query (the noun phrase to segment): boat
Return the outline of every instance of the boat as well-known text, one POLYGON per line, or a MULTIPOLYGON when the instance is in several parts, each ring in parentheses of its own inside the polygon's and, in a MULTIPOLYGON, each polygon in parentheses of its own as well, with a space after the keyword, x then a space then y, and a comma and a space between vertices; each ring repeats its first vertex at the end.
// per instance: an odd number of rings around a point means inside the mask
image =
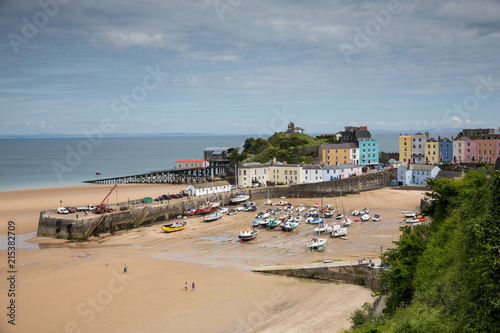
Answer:
POLYGON ((290 203, 289 203, 285 206, 285 210, 289 210, 289 211, 293 210, 293 205, 290 203))
POLYGON ((255 219, 254 220, 252 223, 252 227, 257 227, 261 225, 261 223, 263 220, 263 219, 259 217, 255 219))
POLYGON ((299 224, 298 222, 286 222, 283 227, 283 230, 286 231, 291 231, 295 229, 299 224))
POLYGON ((269 199, 263 204, 268 205, 272 205, 272 201, 269 199))
POLYGON ((425 217, 421 217, 417 219, 421 222, 425 222, 427 219, 426 215, 425 217))
POLYGON ((294 219, 294 221, 299 222, 300 222, 302 218, 299 213, 294 219))
POLYGON ((335 218, 338 220, 340 220, 343 216, 343 214, 342 213, 338 213, 335 218))
POLYGON ((241 241, 248 241, 253 239, 257 237, 258 231, 251 229, 244 229, 242 230, 241 230, 238 236, 238 237, 240 240, 241 241))
POLYGON ((280 221, 276 218, 272 219, 271 219, 268 224, 267 223, 268 228, 273 229, 279 226, 281 222, 282 221, 280 221))
POLYGON ((362 222, 363 221, 367 221, 370 220, 370 215, 367 214, 363 214, 361 217, 362 222))
POLYGON ((333 231, 332 236, 333 237, 339 237, 347 235, 348 229, 348 228, 343 227, 345 228, 338 228, 333 231))
POLYGON ((318 235, 323 232, 324 233, 326 233, 327 227, 328 229, 328 224, 324 224, 322 223, 320 224, 314 229, 317 234, 318 232, 318 235))
POLYGON ((404 216, 406 218, 416 218, 417 216, 417 214, 415 213, 405 213, 404 216))
POLYGON ((303 204, 300 204, 296 209, 297 212, 301 212, 305 210, 305 208, 303 204))
POLYGON ((96 173, 96 175, 101 175, 100 171, 98 170, 96 173))
POLYGON ((372 218, 373 221, 379 221, 381 217, 379 214, 375 214, 372 218))
POLYGON ((358 210, 354 210, 352 213, 353 216, 357 216, 361 215, 361 212, 358 210))
POLYGON ((324 212, 323 214, 324 218, 329 218, 333 217, 333 213, 334 215, 333 211, 327 210, 329 211, 324 212))
POLYGON ((258 213, 254 216, 257 218, 260 218, 265 219, 269 217, 270 215, 270 214, 266 212, 262 212, 262 211, 258 213))
POLYGON ((198 209, 192 208, 190 209, 183 214, 187 216, 191 216, 195 214, 196 214, 197 210, 198 209))
POLYGON ((252 212, 257 210, 256 206, 245 206, 245 209, 244 207, 243 211, 248 212, 252 212))
POLYGON ((182 230, 185 228, 186 222, 176 220, 171 224, 166 224, 161 226, 162 230, 168 233, 182 230))
POLYGON ((201 214, 207 214, 212 211, 212 207, 208 205, 202 205, 197 209, 196 213, 201 214))
POLYGON ((312 249, 313 248, 319 248, 323 246, 326 242, 326 239, 322 239, 314 237, 309 241, 307 243, 307 247, 312 249))
POLYGON ((309 223, 314 224, 319 224, 323 223, 323 219, 319 217, 316 217, 312 219, 309 223))
POLYGON ((217 208, 219 207, 221 203, 217 201, 218 202, 213 202, 209 203, 210 207, 212 207, 212 209, 217 208))
POLYGON ((412 219, 404 219, 404 222, 409 223, 419 223, 421 222, 420 219, 416 218, 412 219))
POLYGON ((320 204, 317 202, 316 201, 313 205, 314 208, 319 208, 320 204))
POLYGON ((227 215, 233 215, 237 213, 238 211, 235 209, 230 209, 227 213, 227 215))
POLYGON ((236 195, 234 197, 230 198, 230 201, 233 203, 241 203, 249 199, 249 196, 243 193, 236 193, 236 195))
POLYGON ((349 227, 351 225, 352 221, 349 217, 348 215, 347 218, 342 222, 342 226, 347 227, 349 227))
POLYGON ((218 211, 212 214, 208 215, 207 215, 202 218, 204 222, 211 222, 220 219, 222 217, 222 213, 221 213, 218 211))
POLYGON ((225 207, 222 208, 221 209, 220 207, 219 212, 223 214, 228 212, 229 209, 225 207))

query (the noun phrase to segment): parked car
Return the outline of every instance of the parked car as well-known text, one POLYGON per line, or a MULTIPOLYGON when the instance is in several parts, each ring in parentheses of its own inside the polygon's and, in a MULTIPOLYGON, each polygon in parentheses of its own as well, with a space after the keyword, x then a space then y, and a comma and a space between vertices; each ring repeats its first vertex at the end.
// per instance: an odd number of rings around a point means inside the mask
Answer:
POLYGON ((163 200, 170 200, 171 198, 171 196, 169 195, 164 194, 161 196, 165 199, 163 200))
POLYGON ((179 196, 178 194, 173 194, 171 195, 170 195, 172 199, 176 199, 180 197, 179 196))
POLYGON ((68 211, 70 213, 75 213, 76 211, 76 209, 72 207, 65 207, 68 211))
POLYGON ((158 196, 158 197, 153 200, 156 201, 163 201, 164 199, 164 197, 162 196, 158 196))

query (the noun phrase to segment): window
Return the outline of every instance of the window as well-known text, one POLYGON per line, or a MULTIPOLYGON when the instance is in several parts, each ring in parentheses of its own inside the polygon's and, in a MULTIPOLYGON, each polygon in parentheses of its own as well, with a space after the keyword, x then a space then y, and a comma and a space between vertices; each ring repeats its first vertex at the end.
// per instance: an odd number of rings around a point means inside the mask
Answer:
POLYGON ((284 173, 286 176, 288 174, 288 170, 285 170, 284 173))
POLYGON ((246 177, 246 170, 244 170, 244 174, 246 177))
POLYGON ((327 154, 330 154, 330 150, 328 148, 327 150, 327 154))

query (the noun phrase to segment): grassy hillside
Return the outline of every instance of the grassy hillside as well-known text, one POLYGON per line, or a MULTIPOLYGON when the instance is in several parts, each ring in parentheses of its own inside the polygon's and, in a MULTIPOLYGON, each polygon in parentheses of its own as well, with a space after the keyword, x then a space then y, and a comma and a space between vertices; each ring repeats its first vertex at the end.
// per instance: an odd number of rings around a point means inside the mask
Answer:
POLYGON ((402 227, 403 233, 395 247, 386 252, 391 270, 382 276, 385 282, 384 293, 388 295, 387 307, 382 315, 374 316, 370 308, 355 311, 352 318, 355 327, 350 332, 500 332, 500 173, 494 172, 488 176, 478 171, 468 174, 464 179, 457 181, 443 179, 430 181, 429 186, 434 189, 432 196, 435 200, 423 212, 432 217, 432 224, 412 227, 402 227))
POLYGON ((276 133, 266 140, 261 138, 248 138, 243 145, 243 150, 235 149, 231 156, 231 163, 244 162, 256 162, 265 163, 275 158, 277 161, 290 163, 301 162, 310 163, 310 158, 318 156, 318 148, 320 144, 325 142, 325 140, 321 141, 306 134, 300 133, 294 133, 290 135, 283 133, 276 133))

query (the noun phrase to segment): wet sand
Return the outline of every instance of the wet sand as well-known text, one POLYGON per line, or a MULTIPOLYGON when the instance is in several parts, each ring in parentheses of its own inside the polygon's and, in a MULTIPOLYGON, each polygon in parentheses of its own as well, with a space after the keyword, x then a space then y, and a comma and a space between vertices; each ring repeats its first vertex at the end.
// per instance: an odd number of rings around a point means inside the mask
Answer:
MULTIPOLYGON (((73 242, 36 236, 26 242, 40 249, 18 248, 16 252, 17 280, 17 315, 15 328, 8 324, 5 318, 0 322, 1 332, 227 332, 335 332, 350 326, 349 317, 353 310, 372 300, 371 290, 360 286, 306 281, 292 278, 252 273, 251 269, 273 264, 308 264, 325 260, 342 260, 375 259, 380 256, 380 248, 392 247, 400 232, 399 227, 404 225, 401 210, 417 211, 422 195, 422 191, 400 191, 389 188, 337 198, 337 206, 352 210, 369 206, 372 215, 378 212, 382 217, 380 222, 352 222, 347 240, 328 238, 324 251, 307 252, 305 243, 314 236, 313 226, 302 222, 294 232, 261 229, 255 240, 240 244, 237 237, 239 230, 250 226, 255 214, 241 212, 210 223, 202 222, 200 217, 188 218, 185 230, 169 234, 162 232, 159 224, 91 239, 85 242, 73 242), (196 284, 196 291, 183 291, 184 282, 196 284), (123 266, 128 265, 128 273, 123 273, 123 266)), ((1 205, 1 228, 6 231, 6 217, 16 221, 17 235, 36 231, 38 213, 15 213, 55 207, 63 194, 68 206, 95 202, 94 196, 105 197, 111 185, 72 188, 25 191, 14 193, 0 192, 0 199, 11 200, 10 206, 1 205), (26 198, 31 193, 35 196, 16 204, 18 196, 26 198)), ((119 186, 118 201, 145 196, 155 196, 179 191, 157 185, 119 186)), ((308 208, 315 202, 336 204, 334 198, 295 199, 294 205, 303 204, 308 208)), ((2 276, 0 304, 8 304, 6 279, 2 276)), ((6 250, 1 250, 0 270, 6 274, 7 268, 6 250)), ((260 199, 257 203, 259 210, 268 209, 260 199)))

